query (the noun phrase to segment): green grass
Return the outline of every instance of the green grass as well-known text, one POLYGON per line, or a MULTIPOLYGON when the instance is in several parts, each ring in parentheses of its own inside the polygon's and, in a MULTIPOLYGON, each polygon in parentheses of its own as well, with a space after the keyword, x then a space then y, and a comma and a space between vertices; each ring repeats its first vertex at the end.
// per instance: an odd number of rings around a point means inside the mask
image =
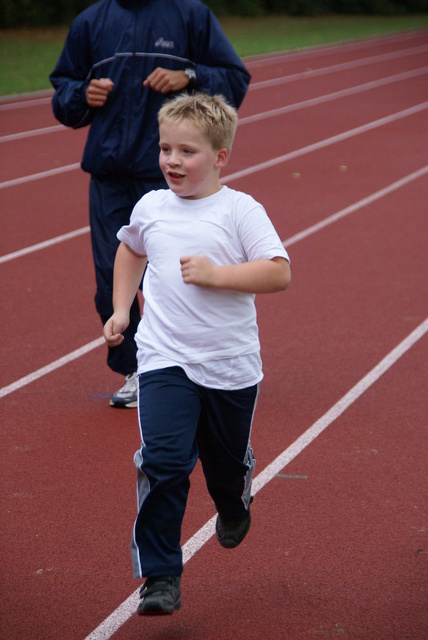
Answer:
MULTIPOLYGON (((269 16, 258 18, 227 18, 221 19, 222 26, 239 54, 244 57, 260 54, 357 39, 423 28, 428 28, 428 14, 393 17, 367 16, 331 16, 311 18, 300 18, 285 16, 269 16)), ((54 67, 62 48, 68 28, 40 28, 36 29, 4 30, 0 32, 0 95, 10 95, 52 88, 47 77, 54 67)))
POLYGON ((47 77, 53 69, 62 49, 68 29, 21 29, 0 32, 0 95, 10 95, 52 88, 47 77))
POLYGON ((394 17, 368 16, 343 16, 308 17, 270 16, 262 18, 229 18, 221 22, 226 33, 241 56, 249 56, 267 53, 358 39, 428 27, 428 14, 394 17))

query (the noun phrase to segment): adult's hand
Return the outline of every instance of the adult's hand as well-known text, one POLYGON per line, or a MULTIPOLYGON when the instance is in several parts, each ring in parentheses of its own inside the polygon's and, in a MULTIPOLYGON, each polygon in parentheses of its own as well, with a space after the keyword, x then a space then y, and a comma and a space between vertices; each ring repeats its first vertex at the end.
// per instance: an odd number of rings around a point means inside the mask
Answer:
POLYGON ((160 67, 158 67, 144 80, 143 85, 144 87, 148 87, 155 91, 165 94, 171 92, 176 92, 186 88, 189 83, 189 79, 183 70, 171 70, 160 67))
POLYGON ((113 81, 109 78, 103 78, 99 79, 92 79, 89 84, 86 90, 86 100, 89 107, 94 108, 99 108, 103 106, 106 102, 109 94, 114 87, 113 81))

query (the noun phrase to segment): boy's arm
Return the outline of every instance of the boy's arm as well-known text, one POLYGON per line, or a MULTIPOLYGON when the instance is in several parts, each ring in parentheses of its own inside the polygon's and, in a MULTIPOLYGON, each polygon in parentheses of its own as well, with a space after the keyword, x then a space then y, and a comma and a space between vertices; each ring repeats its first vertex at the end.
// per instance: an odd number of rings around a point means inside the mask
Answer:
POLYGON ((203 256, 194 255, 192 256, 184 256, 180 259, 183 281, 187 284, 193 284, 204 287, 229 290, 253 294, 278 292, 286 289, 290 283, 291 275, 289 264, 285 258, 281 257, 238 264, 216 266, 203 256))
POLYGON ((106 323, 104 327, 104 336, 107 343, 110 347, 118 346, 122 342, 124 338, 122 334, 129 325, 129 315, 131 306, 137 292, 142 279, 147 262, 146 256, 139 255, 132 251, 129 246, 121 242, 116 255, 114 268, 113 289, 113 303, 114 313, 106 323))

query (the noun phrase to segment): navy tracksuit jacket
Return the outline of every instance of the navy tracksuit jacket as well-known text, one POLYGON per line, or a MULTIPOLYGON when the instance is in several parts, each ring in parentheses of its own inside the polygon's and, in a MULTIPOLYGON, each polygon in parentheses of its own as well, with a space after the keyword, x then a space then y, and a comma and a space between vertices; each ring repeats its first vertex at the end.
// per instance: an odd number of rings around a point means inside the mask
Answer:
MULTIPOLYGON (((52 102, 55 117, 64 125, 77 128, 91 124, 82 160, 82 169, 92 175, 90 194, 90 224, 97 288, 95 303, 103 325, 112 313, 112 285, 114 260, 118 244, 116 234, 121 226, 128 223, 134 205, 148 190, 167 187, 157 162, 159 157, 157 114, 166 96, 143 86, 143 82, 156 67, 163 67, 175 70, 193 68, 197 76, 191 89, 222 94, 237 108, 244 98, 250 79, 248 72, 226 37, 213 13, 200 0, 101 0, 80 13, 73 22, 58 62, 50 77, 55 93, 52 102), (110 78, 114 83, 114 87, 102 109, 89 109, 84 92, 92 78, 110 78)), ((136 348, 134 337, 140 317, 139 305, 136 298, 131 310, 131 320, 122 345, 108 351, 107 362, 111 369, 123 375, 136 371, 136 348)))
POLYGON ((111 175, 150 179, 162 176, 158 166, 158 152, 157 113, 166 96, 142 86, 143 80, 158 66, 173 69, 193 68, 197 74, 194 88, 211 94, 221 93, 237 108, 242 102, 250 80, 248 72, 226 37, 213 13, 200 0, 101 0, 81 13, 72 24, 62 53, 50 79, 56 91, 53 100, 53 109, 56 118, 65 125, 76 128, 91 124, 82 164, 84 170, 99 177, 111 175), (112 78, 115 86, 103 110, 89 110, 84 96, 90 78, 112 78))

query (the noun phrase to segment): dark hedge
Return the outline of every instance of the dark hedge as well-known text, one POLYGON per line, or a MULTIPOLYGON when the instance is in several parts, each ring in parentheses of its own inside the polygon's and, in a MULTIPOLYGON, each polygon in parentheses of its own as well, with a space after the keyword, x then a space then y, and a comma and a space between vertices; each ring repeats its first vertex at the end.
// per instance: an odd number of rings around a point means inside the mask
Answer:
MULTIPOLYGON (((257 16, 275 13, 297 16, 321 15, 334 13, 351 14, 401 15, 407 13, 428 12, 428 0, 205 0, 205 2, 214 12, 218 16, 232 15, 237 16, 257 16)), ((75 16, 86 7, 93 3, 93 0, 0 0, 0 28, 59 25, 68 25, 75 16)))

